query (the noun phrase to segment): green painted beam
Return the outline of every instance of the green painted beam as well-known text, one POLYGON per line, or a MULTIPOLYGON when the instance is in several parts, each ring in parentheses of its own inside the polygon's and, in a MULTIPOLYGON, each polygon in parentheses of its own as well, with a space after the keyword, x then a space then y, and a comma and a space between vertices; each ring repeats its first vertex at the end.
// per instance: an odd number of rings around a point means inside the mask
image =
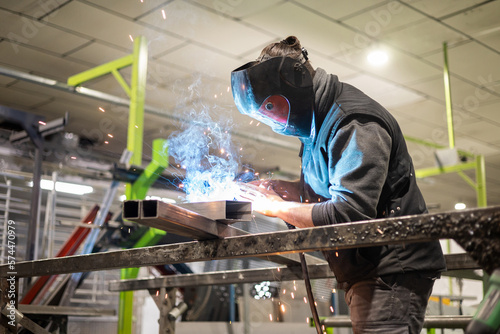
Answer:
POLYGON ((433 167, 429 168, 419 169, 415 171, 415 176, 418 178, 423 178, 427 177, 434 176, 446 173, 455 173, 457 172, 476 168, 476 161, 465 163, 451 166, 439 167, 433 167))
POLYGON ((483 154, 476 157, 476 168, 477 200, 477 207, 486 207, 487 205, 486 181, 485 162, 483 154))
POLYGON ((134 43, 133 62, 132 67, 131 82, 130 86, 131 90, 130 99, 129 118, 127 144, 127 148, 132 154, 130 164, 138 166, 141 166, 142 160, 142 154, 144 123, 144 110, 146 87, 148 57, 147 42, 146 38, 142 37, 136 37, 134 43))
POLYGON ((454 127, 453 118, 452 102, 451 93, 451 87, 449 69, 447 47, 447 43, 445 42, 443 43, 444 65, 443 75, 444 77, 445 101, 446 106, 447 126, 448 129, 449 147, 454 149, 455 145, 454 127))
MULTIPOLYGON (((444 149, 448 147, 443 145, 442 145, 425 140, 405 135, 404 137, 406 141, 411 142, 412 142, 423 145, 429 147, 439 149, 444 149)), ((460 156, 470 157, 471 158, 475 158, 474 154, 463 150, 457 149, 457 153, 458 152, 460 156)))
POLYGON ((110 73, 114 70, 118 70, 125 67, 132 65, 134 59, 133 55, 129 55, 96 67, 72 76, 68 78, 67 83, 70 86, 77 86, 83 83, 102 76, 110 73))

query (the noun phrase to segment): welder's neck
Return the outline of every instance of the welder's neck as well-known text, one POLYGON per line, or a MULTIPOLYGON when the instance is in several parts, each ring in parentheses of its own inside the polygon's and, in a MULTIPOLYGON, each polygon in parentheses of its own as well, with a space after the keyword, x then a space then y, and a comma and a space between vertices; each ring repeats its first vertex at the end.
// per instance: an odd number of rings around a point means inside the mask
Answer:
POLYGON ((315 96, 314 109, 315 116, 316 122, 316 127, 318 130, 322 123, 335 101, 336 96, 336 91, 335 86, 338 81, 337 76, 328 73, 324 70, 317 67, 315 75, 313 79, 313 88, 315 96))

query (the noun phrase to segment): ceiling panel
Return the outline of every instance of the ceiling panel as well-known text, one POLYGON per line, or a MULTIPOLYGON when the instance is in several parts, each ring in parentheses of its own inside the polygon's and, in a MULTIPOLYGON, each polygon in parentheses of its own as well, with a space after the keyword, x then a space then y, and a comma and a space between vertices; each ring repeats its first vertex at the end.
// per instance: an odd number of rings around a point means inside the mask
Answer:
POLYGON ((485 0, 463 0, 459 1, 455 0, 441 0, 437 1, 433 0, 401 0, 409 5, 416 8, 431 16, 439 18, 453 13, 458 12, 482 2, 485 0))
POLYGON ((246 1, 242 0, 230 1, 217 1, 195 0, 191 0, 194 2, 212 11, 214 11, 222 15, 225 15, 237 18, 241 18, 258 12, 264 11, 278 3, 283 2, 283 0, 258 0, 246 1))
POLYGON ((81 1, 92 5, 98 8, 104 8, 110 11, 118 13, 135 19, 136 18, 145 15, 151 11, 158 10, 159 13, 161 13, 161 6, 167 4, 172 0, 143 0, 127 1, 125 6, 123 0, 108 0, 104 1, 100 0, 84 0, 81 1))
POLYGON ((396 45, 401 49, 416 55, 420 55, 428 53, 432 51, 442 50, 442 43, 446 41, 450 44, 460 42, 467 39, 464 35, 442 25, 441 23, 429 20, 426 20, 398 29, 383 36, 382 39, 386 42, 392 45, 396 45))
POLYGON ((350 66, 345 66, 349 64, 343 64, 330 57, 325 57, 319 54, 313 54, 315 55, 310 55, 309 59, 311 63, 314 68, 320 68, 324 69, 327 73, 331 73, 337 75, 340 81, 345 81, 346 78, 356 75, 358 73, 354 67, 350 66))
POLYGON ((76 59, 92 64, 93 66, 97 66, 105 63, 128 55, 128 53, 98 42, 93 42, 89 44, 72 52, 67 55, 69 59, 76 59))
MULTIPOLYGON (((451 74, 457 74, 479 85, 484 82, 488 82, 500 77, 500 66, 494 66, 500 63, 500 54, 490 50, 475 42, 465 44, 454 47, 450 47, 448 50, 448 57, 449 69, 451 74)), ((432 56, 424 57, 428 60, 441 67, 443 66, 443 57, 442 53, 431 55, 432 56)))
POLYGON ((307 49, 313 49, 327 55, 332 55, 342 51, 346 48, 354 46, 355 32, 344 27, 330 20, 307 11, 302 10, 302 8, 289 2, 273 7, 268 10, 243 18, 243 22, 247 22, 257 27, 265 26, 267 30, 280 38, 284 38, 290 35, 294 35, 298 37, 302 45, 307 49), (282 13, 288 13, 284 16, 282 13))
MULTIPOLYGON (((423 21, 426 17, 416 11, 397 2, 382 3, 377 7, 344 20, 345 23, 368 35, 368 36, 376 38, 385 37, 388 32, 404 29, 405 27, 414 25, 419 22, 423 21)), ((345 6, 349 6, 349 2, 345 2, 345 6)))
POLYGON ((473 37, 480 36, 487 34, 492 31, 496 31, 497 35, 500 27, 500 22, 499 18, 500 10, 500 1, 493 1, 451 17, 444 20, 444 22, 457 29, 473 37))
POLYGON ((386 108, 393 108, 402 105, 414 103, 423 99, 423 96, 397 85, 375 78, 365 75, 360 75, 349 78, 346 82, 358 88, 381 104, 386 108))
MULTIPOLYGON (((386 48, 389 58, 387 63, 381 66, 374 66, 369 63, 366 57, 371 48, 359 49, 355 52, 348 55, 347 62, 353 64, 364 71, 393 82, 405 85, 405 84, 433 76, 443 72, 438 67, 427 64, 412 56, 389 47, 386 48)), ((340 54, 338 59, 343 59, 344 55, 340 54)))
MULTIPOLYGON (((348 1, 338 0, 297 0, 295 2, 312 9, 315 11, 335 19, 341 19, 347 16, 350 16, 357 13, 365 11, 373 11, 382 8, 377 5, 386 1, 382 0, 375 0, 371 1, 361 0, 352 0, 348 1)), ((398 4, 393 4, 397 12, 398 4)), ((389 9, 384 6, 384 10, 388 10, 389 9)), ((394 10, 391 6, 391 11, 395 11, 394 10)))
POLYGON ((171 52, 158 59, 173 64, 181 68, 186 69, 227 80, 230 78, 230 72, 243 64, 235 59, 225 56, 194 44, 190 44, 171 52))
MULTIPOLYGON (((446 126, 446 113, 445 108, 441 104, 434 101, 427 100, 401 106, 395 108, 391 108, 390 111, 397 116, 403 116, 407 118, 410 118, 412 122, 416 123, 417 120, 421 121, 425 121, 428 125, 432 124, 441 128, 446 126)), ((435 138, 427 137, 420 136, 421 139, 427 138, 431 140, 439 140, 439 138, 435 138)))
POLYGON ((27 72, 33 71, 33 72, 49 78, 65 81, 71 74, 78 73, 86 69, 86 67, 80 64, 42 52, 30 49, 26 47, 18 45, 15 49, 11 43, 4 41, 0 43, 0 64, 9 67, 15 66, 22 69, 27 72))
POLYGON ((1 23, 0 26, 0 36, 20 43, 34 46, 41 49, 56 53, 63 54, 89 41, 88 39, 82 38, 47 25, 45 23, 0 10, 1 23))
MULTIPOLYGON (((451 76, 450 84, 451 90, 452 101, 454 108, 464 114, 463 117, 468 117, 465 115, 469 112, 474 112, 483 103, 490 101, 496 100, 498 97, 489 92, 484 90, 479 87, 454 76, 451 76)), ((410 87, 431 97, 436 100, 442 102, 444 108, 445 104, 444 85, 444 80, 442 75, 441 75, 409 85, 410 87)))
MULTIPOLYGON (((499 134, 500 132, 500 123, 495 123, 484 121, 480 121, 478 122, 464 122, 459 126, 455 127, 456 137, 460 137, 462 133, 468 137, 469 137, 485 143, 490 143, 492 139, 500 138, 499 134)), ((500 146, 497 146, 497 149, 500 149, 500 146)))
POLYGON ((77 33, 82 33, 86 36, 99 40, 104 41, 112 45, 117 46, 131 51, 133 46, 132 39, 138 36, 146 36, 148 40, 163 44, 160 49, 165 50, 181 43, 182 41, 172 36, 159 36, 159 33, 132 21, 101 10, 93 6, 79 2, 72 2, 58 10, 58 15, 51 18, 50 23, 77 33))
POLYGON ((173 1, 165 7, 166 15, 166 19, 154 12, 141 18, 140 22, 146 22, 164 31, 168 31, 174 34, 181 36, 186 39, 191 39, 212 49, 218 49, 228 54, 235 55, 243 53, 255 44, 270 40, 271 36, 262 32, 244 25, 234 20, 226 18, 184 1, 173 1), (245 36, 245 38, 235 38, 235 36, 245 36))

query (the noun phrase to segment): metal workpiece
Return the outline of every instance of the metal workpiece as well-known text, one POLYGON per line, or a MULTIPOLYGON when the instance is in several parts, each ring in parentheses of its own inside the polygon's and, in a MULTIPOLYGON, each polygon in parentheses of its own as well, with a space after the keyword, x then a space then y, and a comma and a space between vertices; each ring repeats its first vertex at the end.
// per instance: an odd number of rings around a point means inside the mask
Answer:
POLYGON ((252 221, 252 202, 219 200, 221 201, 197 202, 176 204, 176 205, 197 213, 211 219, 228 224, 234 223, 240 221, 252 221))
MULTIPOLYGON (((236 284, 249 283, 255 283, 265 281, 282 281, 303 280, 303 275, 300 267, 298 264, 294 266, 266 268, 209 272, 197 274, 190 274, 170 275, 158 277, 123 280, 115 280, 109 282, 109 291, 115 292, 119 291, 152 289, 158 289, 162 287, 181 287, 236 284)), ((460 254, 449 254, 445 256, 448 272, 442 274, 445 275, 455 270, 476 269, 480 267, 465 253, 460 254)), ((327 263, 307 265, 310 279, 322 279, 335 277, 327 263)))
POLYGON ((244 232, 195 212, 176 205, 156 200, 145 200, 141 201, 125 201, 123 207, 123 218, 144 225, 162 230, 171 233, 192 238, 197 240, 201 240, 230 237, 244 234, 244 232))
MULTIPOLYGON (((128 220, 176 234, 199 240, 215 239, 228 237, 248 235, 249 233, 245 231, 231 226, 227 224, 228 221, 240 220, 245 218, 251 208, 251 203, 247 202, 223 201, 196 203, 187 204, 182 206, 171 204, 156 200, 131 200, 124 202, 123 209, 123 218, 128 220), (218 217, 226 223, 222 223, 218 220, 213 220, 201 214, 203 213, 214 217, 218 217)), ((298 254, 281 254, 261 257, 266 260, 285 265, 294 265, 299 263, 298 254)), ((314 263, 325 262, 325 261, 308 256, 309 262, 314 263)))
MULTIPOLYGON (((447 238, 456 240, 483 269, 487 270, 498 265, 500 257, 500 206, 434 214, 416 215, 308 228, 199 241, 156 246, 61 258, 19 262, 16 265, 17 276, 21 277, 89 271, 94 271, 117 268, 137 267, 235 258, 278 255, 290 253, 345 249, 363 247, 421 242, 447 238)), ((7 277, 9 270, 7 264, 0 267, 0 277, 7 277)))

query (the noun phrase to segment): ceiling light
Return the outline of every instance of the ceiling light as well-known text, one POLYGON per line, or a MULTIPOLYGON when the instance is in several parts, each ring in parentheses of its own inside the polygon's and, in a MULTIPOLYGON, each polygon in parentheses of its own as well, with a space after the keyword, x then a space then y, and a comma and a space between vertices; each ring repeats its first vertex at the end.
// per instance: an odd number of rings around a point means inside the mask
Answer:
MULTIPOLYGON (((70 183, 65 182, 61 182, 57 181, 55 187, 55 191, 78 195, 82 195, 93 192, 93 187, 89 186, 70 183)), ((41 180, 40 184, 40 188, 46 190, 54 190, 54 185, 53 181, 49 180, 41 180)), ((29 182, 28 186, 33 187, 33 182, 29 182)))
POLYGON ((372 51, 368 54, 367 59, 369 63, 375 66, 380 66, 385 64, 388 60, 388 55, 385 51, 379 50, 376 50, 372 51))
POLYGON ((466 208, 466 204, 461 202, 459 202, 455 204, 455 210, 462 210, 466 208))

